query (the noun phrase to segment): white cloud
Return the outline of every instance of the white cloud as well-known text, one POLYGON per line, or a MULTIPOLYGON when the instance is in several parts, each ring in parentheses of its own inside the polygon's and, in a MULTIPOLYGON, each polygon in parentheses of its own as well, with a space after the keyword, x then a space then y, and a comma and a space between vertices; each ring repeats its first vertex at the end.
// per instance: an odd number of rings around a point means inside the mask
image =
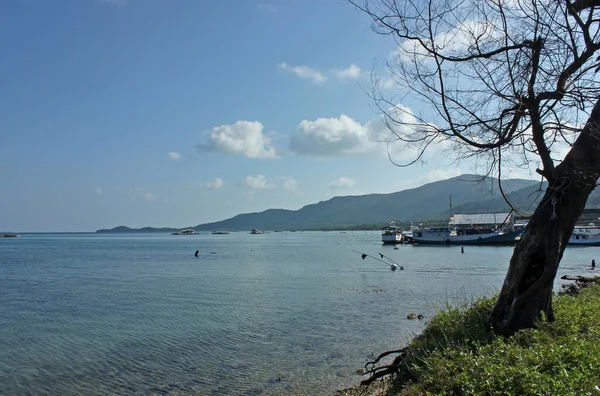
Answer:
POLYGON ((273 185, 269 183, 266 177, 266 176, 259 174, 260 175, 252 176, 247 176, 244 180, 245 185, 252 190, 259 190, 273 187, 273 185))
MULTIPOLYGON (((492 21, 485 22, 470 20, 465 20, 458 26, 450 30, 438 33, 434 38, 436 49, 447 56, 453 56, 462 55, 477 42, 480 47, 488 43, 501 36, 501 32, 497 29, 492 21)), ((418 58, 424 57, 430 59, 429 54, 418 40, 405 39, 392 54, 399 57, 403 60, 409 61, 418 58)), ((424 42, 428 47, 432 46, 430 39, 424 42)))
POLYGON ((352 63, 349 67, 341 70, 334 70, 333 73, 338 79, 343 80, 358 79, 356 78, 360 77, 361 71, 360 67, 352 63))
POLYGON ((181 158, 181 154, 177 152, 170 152, 166 155, 172 160, 176 160, 175 161, 180 159, 181 158))
POLYGON ((284 189, 292 193, 297 194, 299 193, 298 184, 296 180, 293 177, 289 176, 285 176, 280 178, 281 181, 284 189))
MULTIPOLYGON (((394 121, 387 121, 383 116, 362 124, 343 114, 338 118, 320 118, 314 121, 304 120, 297 126, 297 131, 291 134, 289 146, 290 150, 297 154, 322 158, 338 156, 363 155, 387 155, 388 151, 393 160, 400 163, 410 162, 419 156, 421 139, 427 127, 419 121, 410 108, 402 105, 397 105, 387 111, 388 115, 393 117, 394 121), (403 136, 410 136, 416 143, 409 143, 398 140, 396 134, 403 136), (394 131, 390 130, 389 126, 394 127, 394 131)), ((432 152, 443 146, 442 142, 428 145, 428 152, 432 152)))
POLYGON ((298 125, 296 132, 291 134, 290 139, 290 149, 297 154, 310 156, 321 157, 372 153, 375 142, 371 138, 367 127, 347 116, 343 114, 338 118, 319 118, 314 121, 304 120, 298 125))
POLYGON ((284 62, 284 63, 277 64, 279 68, 294 74, 300 78, 307 79, 311 80, 316 83, 322 83, 327 81, 327 77, 326 77, 320 72, 307 66, 296 66, 290 65, 284 62))
POLYGON ((342 176, 334 180, 328 184, 330 188, 335 189, 340 189, 352 187, 356 184, 356 181, 352 179, 347 177, 342 176))
POLYGON ((257 8, 260 10, 266 11, 271 13, 275 13, 277 12, 277 8, 274 4, 266 3, 259 3, 258 5, 257 3, 257 8))
POLYGON ((204 185, 205 189, 210 190, 216 191, 220 189, 225 183, 221 178, 216 178, 215 180, 208 182, 204 185))
POLYGON ((218 126, 213 128, 209 135, 208 144, 196 146, 201 151, 217 152, 243 155, 249 158, 277 158, 279 157, 274 146, 271 145, 271 138, 263 133, 263 125, 257 121, 237 121, 235 124, 218 126))
POLYGON ((96 194, 98 195, 102 195, 103 191, 102 188, 97 188, 95 191, 96 194))

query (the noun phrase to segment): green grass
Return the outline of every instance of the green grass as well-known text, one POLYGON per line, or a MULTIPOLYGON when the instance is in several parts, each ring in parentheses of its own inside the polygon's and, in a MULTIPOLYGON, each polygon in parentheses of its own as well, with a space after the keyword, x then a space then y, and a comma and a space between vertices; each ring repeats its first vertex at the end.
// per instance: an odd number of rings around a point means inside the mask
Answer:
POLYGON ((492 309, 495 298, 479 299, 468 306, 456 307, 447 307, 430 320, 424 331, 409 344, 409 354, 387 394, 418 395, 454 395, 458 394, 499 395, 600 395, 600 284, 595 284, 582 290, 581 294, 555 296, 554 307, 557 320, 552 323, 539 322, 536 329, 523 330, 509 338, 495 336, 484 328, 485 318, 492 309))

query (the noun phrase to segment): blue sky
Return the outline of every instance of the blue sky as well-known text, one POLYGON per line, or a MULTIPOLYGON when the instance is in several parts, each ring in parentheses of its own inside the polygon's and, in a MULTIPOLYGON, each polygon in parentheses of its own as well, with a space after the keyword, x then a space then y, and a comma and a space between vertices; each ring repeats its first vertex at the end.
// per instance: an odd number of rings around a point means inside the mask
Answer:
POLYGON ((440 155, 428 155, 426 163, 407 168, 394 167, 385 154, 385 145, 372 140, 382 129, 367 93, 372 68, 386 60, 394 49, 393 40, 371 32, 369 19, 341 0, 269 1, 232 0, 223 2, 147 0, 24 0, 0 2, 0 194, 0 231, 89 231, 119 225, 180 227, 221 220, 237 214, 275 208, 294 209, 338 195, 392 192, 471 171, 460 167, 440 155))

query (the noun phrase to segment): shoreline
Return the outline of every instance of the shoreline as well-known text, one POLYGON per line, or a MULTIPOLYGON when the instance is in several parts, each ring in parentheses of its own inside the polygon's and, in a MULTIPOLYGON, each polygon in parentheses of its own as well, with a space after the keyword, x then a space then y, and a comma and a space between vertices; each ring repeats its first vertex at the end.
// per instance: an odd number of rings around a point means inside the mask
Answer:
MULTIPOLYGON (((436 314, 421 332, 402 350, 403 355, 391 365, 398 372, 378 379, 368 385, 359 384, 335 391, 334 396, 382 396, 390 394, 405 394, 409 395, 434 394, 441 392, 460 393, 468 390, 475 393, 491 391, 497 392, 514 391, 512 381, 519 380, 522 392, 532 383, 536 386, 540 376, 544 377, 557 363, 566 377, 577 377, 577 382, 565 385, 549 376, 550 380, 539 389, 549 394, 555 394, 557 386, 573 390, 577 385, 577 393, 600 389, 600 348, 591 348, 586 343, 594 345, 600 330, 599 320, 596 307, 600 302, 600 275, 588 276, 565 276, 561 279, 574 279, 576 283, 564 284, 561 291, 555 293, 553 298, 557 311, 561 313, 553 323, 542 322, 534 329, 525 329, 508 338, 493 335, 483 327, 484 320, 496 297, 483 298, 462 307, 449 307, 436 314), (581 367, 577 360, 571 356, 591 355, 590 371, 581 367), (505 377, 504 382, 496 380, 498 387, 490 386, 489 375, 493 379, 495 374, 499 377, 505 377), (534 369, 517 368, 520 365, 533 365, 534 369), (518 378, 524 370, 530 378, 518 378), (556 358, 555 351, 566 350, 556 358), (482 376, 487 376, 486 382, 481 381, 482 376), (499 354, 504 359, 497 363, 499 354), (475 364, 468 364, 470 358, 475 364), (542 360, 537 365, 535 359, 542 360)), ((516 394, 520 394, 517 386, 516 394)))

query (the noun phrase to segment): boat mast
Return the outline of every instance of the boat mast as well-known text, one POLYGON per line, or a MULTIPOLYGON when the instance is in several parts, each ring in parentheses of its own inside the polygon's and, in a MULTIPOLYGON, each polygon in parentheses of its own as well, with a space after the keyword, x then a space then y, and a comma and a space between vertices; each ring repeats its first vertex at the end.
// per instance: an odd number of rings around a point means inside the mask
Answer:
MULTIPOLYGON (((450 224, 453 223, 452 218, 452 206, 451 193, 449 196, 449 219, 448 228, 450 231, 450 224)), ((453 226, 455 230, 455 223, 453 226)))

